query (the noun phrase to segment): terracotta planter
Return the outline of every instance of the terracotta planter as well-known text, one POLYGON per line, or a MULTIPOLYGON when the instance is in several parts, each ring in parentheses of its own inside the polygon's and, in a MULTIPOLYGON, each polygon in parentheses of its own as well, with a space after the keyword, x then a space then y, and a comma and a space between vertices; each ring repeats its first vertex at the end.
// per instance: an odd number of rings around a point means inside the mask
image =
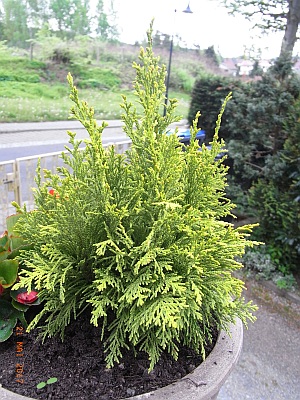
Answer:
MULTIPOLYGON (((213 350, 204 362, 190 374, 172 384, 154 391, 125 399, 127 400, 144 400, 148 399, 153 400, 213 400, 217 398, 219 391, 231 372, 238 360, 241 352, 243 340, 243 329, 242 322, 238 319, 235 324, 230 324, 230 337, 222 330, 216 344, 213 350)), ((22 396, 9 391, 0 387, 0 400, 32 400, 32 398, 22 396)))

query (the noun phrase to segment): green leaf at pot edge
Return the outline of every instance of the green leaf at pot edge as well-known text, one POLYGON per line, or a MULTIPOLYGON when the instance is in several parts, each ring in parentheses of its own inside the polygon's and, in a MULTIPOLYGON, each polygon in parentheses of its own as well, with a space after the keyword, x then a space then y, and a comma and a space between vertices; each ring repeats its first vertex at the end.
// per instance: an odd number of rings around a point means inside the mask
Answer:
POLYGON ((8 255, 10 254, 9 251, 2 251, 4 252, 0 252, 0 262, 6 259, 7 259, 8 255))
POLYGON ((13 298, 11 304, 12 304, 14 308, 20 311, 23 311, 24 312, 28 310, 29 306, 24 304, 22 304, 18 302, 14 299, 13 298))
POLYGON ((9 246, 8 239, 7 235, 5 233, 0 239, 0 247, 1 251, 6 250, 7 250, 9 246))
POLYGON ((1 315, 0 317, 0 343, 4 342, 12 335, 13 331, 14 328, 17 322, 17 318, 13 317, 6 321, 2 320, 1 315))
POLYGON ((8 301, 1 299, 0 300, 0 343, 5 341, 12 335, 13 331, 14 328, 17 322, 19 312, 15 309, 13 307, 8 301))
POLYGON ((0 342, 7 340, 7 339, 12 333, 13 332, 9 330, 14 328, 18 320, 20 321, 25 329, 27 329, 28 324, 24 316, 24 312, 16 309, 9 301, 2 299, 0 299, 0 321, 1 325, 0 329, 0 342), (8 337, 7 334, 7 330, 10 332, 8 337), (2 336, 1 334, 2 332, 3 334, 2 336))
POLYGON ((4 260, 0 262, 0 276, 4 278, 6 284, 2 283, 2 285, 5 288, 12 286, 15 282, 17 278, 18 268, 19 264, 17 260, 4 260))
POLYGON ((8 235, 11 236, 11 235, 15 235, 14 228, 15 225, 19 218, 20 218, 21 214, 15 214, 8 216, 6 219, 8 235))

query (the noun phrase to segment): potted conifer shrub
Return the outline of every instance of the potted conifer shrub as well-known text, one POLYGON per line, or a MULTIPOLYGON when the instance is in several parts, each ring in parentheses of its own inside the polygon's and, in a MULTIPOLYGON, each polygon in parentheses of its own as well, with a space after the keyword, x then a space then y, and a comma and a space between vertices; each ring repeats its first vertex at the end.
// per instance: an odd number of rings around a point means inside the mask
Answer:
MULTIPOLYGON (((153 54, 151 35, 152 25, 148 35, 148 47, 140 52, 140 62, 133 65, 136 71, 135 92, 143 111, 139 113, 123 96, 124 130, 132 141, 132 147, 124 155, 116 154, 113 146, 107 150, 102 147, 101 135, 106 123, 99 126, 94 118, 94 110, 78 98, 78 93, 70 74, 68 78, 73 106, 70 112, 89 132, 83 151, 75 133, 69 132, 70 142, 67 152, 62 154, 64 165, 54 173, 44 171, 46 179, 42 182, 40 167, 37 171, 35 197, 36 208, 32 213, 16 205, 20 216, 17 228, 33 247, 21 255, 25 269, 20 272, 21 281, 17 284, 30 290, 36 288, 43 308, 30 323, 28 328, 30 332, 39 327, 43 339, 59 335, 63 339, 66 330, 80 314, 87 314, 91 325, 101 327, 101 338, 105 351, 107 369, 121 364, 124 352, 130 349, 136 354, 143 351, 147 356, 149 373, 166 352, 176 359, 183 345, 205 356, 205 345, 213 340, 213 328, 220 332, 218 340, 201 373, 199 367, 186 378, 177 382, 173 386, 159 389, 150 394, 152 399, 214 399, 237 359, 241 349, 241 322, 253 321, 254 306, 241 298, 244 283, 233 276, 232 272, 242 267, 235 257, 242 255, 246 247, 255 245, 247 238, 253 226, 235 227, 223 219, 231 213, 233 205, 225 196, 226 168, 217 157, 224 145, 217 137, 225 104, 218 118, 210 150, 203 145, 201 151, 196 140, 197 120, 193 123, 191 144, 183 150, 177 135, 168 133, 168 125, 181 119, 175 115, 176 101, 171 99, 163 118, 165 68, 153 54), (225 367, 212 379, 210 373, 221 366, 225 367), (215 384, 214 389, 209 386, 210 380, 215 384)), ((147 398, 149 393, 135 398, 147 398)), ((8 396, 8 392, 2 389, 3 396, 8 396)))

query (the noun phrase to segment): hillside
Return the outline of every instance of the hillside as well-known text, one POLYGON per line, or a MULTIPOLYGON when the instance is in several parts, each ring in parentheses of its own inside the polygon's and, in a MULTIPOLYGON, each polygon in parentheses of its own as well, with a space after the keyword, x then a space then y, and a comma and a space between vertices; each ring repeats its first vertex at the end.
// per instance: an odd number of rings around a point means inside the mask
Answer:
MULTIPOLYGON (((119 105, 122 101, 121 94, 126 95, 130 101, 134 100, 132 85, 135 75, 135 71, 131 64, 138 61, 139 46, 117 43, 97 42, 85 37, 81 37, 71 42, 49 41, 33 45, 30 61, 30 53, 24 50, 8 48, 1 43, 0 48, 0 122, 63 120, 68 118, 70 103, 68 96, 67 73, 71 71, 82 98, 95 108, 95 114, 98 119, 120 119, 121 111, 119 105)), ((178 114, 186 118, 188 111, 191 92, 195 79, 204 75, 217 72, 218 68, 212 68, 204 57, 200 55, 199 51, 174 47, 172 61, 169 96, 179 99, 178 114)), ((167 65, 169 56, 169 49, 158 45, 155 51, 160 58, 160 62, 167 65)))

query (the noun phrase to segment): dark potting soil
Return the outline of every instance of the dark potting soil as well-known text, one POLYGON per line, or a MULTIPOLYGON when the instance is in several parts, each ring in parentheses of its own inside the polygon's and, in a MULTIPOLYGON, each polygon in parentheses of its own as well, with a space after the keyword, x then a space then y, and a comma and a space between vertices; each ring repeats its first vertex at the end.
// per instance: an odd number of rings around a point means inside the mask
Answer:
MULTIPOLYGON (((43 344, 38 340, 36 331, 26 333, 20 324, 16 326, 14 333, 6 342, 0 344, 0 358, 1 362, 0 375, 0 382, 4 388, 19 394, 37 399, 60 400, 103 400, 120 399, 151 391, 170 384, 191 372, 202 362, 202 358, 193 351, 184 347, 180 349, 178 361, 175 361, 169 354, 163 354, 153 371, 148 373, 149 362, 145 353, 141 352, 134 355, 132 351, 125 351, 121 362, 110 369, 106 369, 104 352, 100 340, 101 328, 97 328, 90 324, 88 312, 70 324, 66 330, 64 343, 58 338, 47 339, 43 344), (53 377, 57 378, 57 382, 47 385, 42 389, 37 389, 36 385, 53 377)), ((216 330, 213 334, 214 339, 212 344, 206 348, 206 355, 210 353, 217 339, 216 330)))

